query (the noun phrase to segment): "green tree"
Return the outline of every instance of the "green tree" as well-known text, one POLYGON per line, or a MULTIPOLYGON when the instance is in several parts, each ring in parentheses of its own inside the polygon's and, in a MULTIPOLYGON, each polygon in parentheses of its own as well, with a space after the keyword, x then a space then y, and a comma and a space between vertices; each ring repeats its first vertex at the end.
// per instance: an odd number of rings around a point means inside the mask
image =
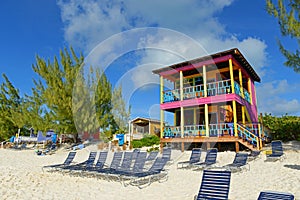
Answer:
POLYGON ((36 95, 40 96, 41 99, 43 99, 44 106, 50 111, 47 116, 53 124, 56 124, 56 130, 62 133, 73 133, 75 136, 75 140, 77 137, 77 133, 73 118, 72 105, 72 94, 75 80, 78 72, 83 61, 83 56, 77 57, 73 49, 70 47, 71 55, 67 49, 65 49, 60 51, 60 62, 55 55, 53 62, 47 61, 37 55, 36 60, 36 64, 32 66, 33 70, 40 76, 40 80, 34 81, 35 85, 36 95))
POLYGON ((1 85, 0 98, 0 138, 1 140, 6 139, 13 135, 26 124, 25 119, 22 114, 24 111, 23 105, 24 101, 21 97, 18 89, 16 89, 5 74, 3 74, 4 81, 1 85))
POLYGON ((119 86, 114 89, 112 97, 112 102, 113 108, 112 112, 114 117, 114 120, 118 127, 118 132, 123 133, 127 132, 128 128, 128 124, 130 119, 130 105, 128 109, 126 109, 126 104, 123 98, 122 91, 122 86, 119 86))
POLYGON ((286 1, 282 0, 278 0, 278 1, 277 5, 274 4, 272 0, 266 0, 266 2, 267 12, 271 15, 278 19, 279 27, 280 25, 281 34, 284 36, 288 36, 296 40, 298 47, 294 52, 285 48, 283 44, 278 39, 279 48, 282 54, 286 57, 287 61, 284 63, 286 66, 294 69, 294 71, 300 73, 300 53, 299 49, 300 41, 300 0, 290 0, 286 1), (284 2, 289 2, 285 4, 284 2))
POLYGON ((97 115, 97 119, 99 120, 99 126, 102 133, 101 135, 102 139, 106 140, 111 138, 113 133, 115 133, 116 129, 116 128, 115 124, 113 120, 112 109, 112 86, 104 72, 102 72, 98 70, 96 73, 96 84, 95 103, 97 115))

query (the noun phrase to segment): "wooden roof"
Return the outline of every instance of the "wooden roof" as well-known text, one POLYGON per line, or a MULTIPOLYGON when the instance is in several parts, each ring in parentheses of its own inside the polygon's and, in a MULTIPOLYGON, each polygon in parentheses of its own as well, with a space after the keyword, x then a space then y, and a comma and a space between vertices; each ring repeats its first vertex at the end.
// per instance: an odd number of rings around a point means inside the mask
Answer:
POLYGON ((189 65, 198 63, 209 60, 216 59, 222 57, 231 55, 234 59, 238 61, 238 62, 242 67, 248 73, 252 80, 257 81, 255 82, 260 82, 261 80, 260 78, 253 68, 245 58, 242 54, 237 48, 234 48, 232 49, 217 53, 202 57, 187 61, 179 63, 162 68, 154 70, 153 69, 153 73, 158 74, 168 71, 173 70, 189 65))

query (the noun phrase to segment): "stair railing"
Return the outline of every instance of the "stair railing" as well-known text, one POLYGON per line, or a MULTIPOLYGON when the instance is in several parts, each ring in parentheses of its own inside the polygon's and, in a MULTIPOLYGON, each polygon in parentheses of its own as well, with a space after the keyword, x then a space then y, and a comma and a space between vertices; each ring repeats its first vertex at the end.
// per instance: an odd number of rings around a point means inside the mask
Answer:
POLYGON ((253 134, 250 130, 247 129, 243 126, 239 124, 237 124, 237 129, 240 137, 244 138, 245 140, 249 142, 253 145, 256 145, 259 150, 260 148, 260 144, 259 139, 260 139, 257 135, 253 134))

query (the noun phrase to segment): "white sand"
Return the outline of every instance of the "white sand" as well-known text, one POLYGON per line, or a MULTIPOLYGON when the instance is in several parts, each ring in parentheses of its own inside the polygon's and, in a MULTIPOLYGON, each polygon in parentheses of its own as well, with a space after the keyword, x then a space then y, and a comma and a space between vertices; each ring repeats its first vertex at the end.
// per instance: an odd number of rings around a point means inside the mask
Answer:
MULTIPOLYGON (((142 190, 132 186, 124 187, 119 183, 93 178, 86 178, 63 175, 60 173, 50 173, 42 171, 42 166, 52 164, 62 163, 67 156, 68 152, 60 150, 56 154, 44 156, 37 156, 33 150, 24 150, 20 151, 0 149, 0 199, 77 199, 111 199, 123 199, 129 200, 134 199, 185 200, 191 200, 195 194, 197 194, 200 186, 202 175, 202 171, 183 170, 177 169, 176 162, 190 159, 190 150, 183 153, 174 149, 172 157, 175 161, 175 164, 168 167, 169 171, 169 177, 167 181, 162 183, 155 182, 142 190)), ((269 162, 264 162, 266 156, 263 155, 257 160, 249 162, 250 170, 232 174, 229 198, 233 200, 256 200, 261 190, 271 190, 294 193, 296 199, 300 197, 300 152, 299 143, 288 143, 285 150, 286 157, 283 161, 269 162), (284 166, 287 165, 293 165, 298 167, 298 170, 284 166)), ((233 162, 234 152, 220 152, 217 159, 220 166, 233 162)), ((90 150, 96 150, 89 147, 79 151, 75 157, 77 162, 84 161, 87 157, 90 150)), ((111 158, 112 153, 108 154, 111 158)), ((203 160, 205 155, 203 154, 203 160)))

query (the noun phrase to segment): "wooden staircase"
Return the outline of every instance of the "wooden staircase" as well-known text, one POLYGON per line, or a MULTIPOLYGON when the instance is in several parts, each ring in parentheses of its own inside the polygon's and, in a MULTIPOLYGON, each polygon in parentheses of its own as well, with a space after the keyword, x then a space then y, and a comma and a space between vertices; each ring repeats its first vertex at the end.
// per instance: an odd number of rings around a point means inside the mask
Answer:
POLYGON ((251 150, 259 150, 259 137, 254 134, 249 130, 248 130, 243 126, 239 124, 238 123, 238 127, 239 137, 238 142, 245 146, 251 150))
POLYGON ((238 142, 246 147, 252 151, 257 150, 258 150, 258 148, 254 146, 247 141, 244 141, 241 137, 240 139, 239 137, 238 142))

